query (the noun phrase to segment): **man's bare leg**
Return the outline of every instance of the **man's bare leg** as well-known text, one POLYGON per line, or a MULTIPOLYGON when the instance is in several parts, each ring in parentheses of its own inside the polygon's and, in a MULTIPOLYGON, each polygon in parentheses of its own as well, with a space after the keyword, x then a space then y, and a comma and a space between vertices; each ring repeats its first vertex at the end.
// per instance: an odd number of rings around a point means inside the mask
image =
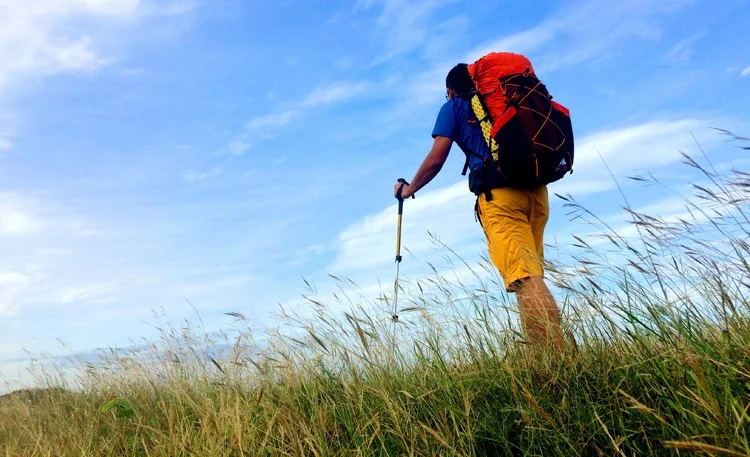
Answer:
POLYGON ((563 339, 560 312, 555 300, 542 277, 528 277, 520 281, 516 292, 523 329, 526 338, 531 345, 537 347, 550 345, 558 350, 563 350, 563 339))

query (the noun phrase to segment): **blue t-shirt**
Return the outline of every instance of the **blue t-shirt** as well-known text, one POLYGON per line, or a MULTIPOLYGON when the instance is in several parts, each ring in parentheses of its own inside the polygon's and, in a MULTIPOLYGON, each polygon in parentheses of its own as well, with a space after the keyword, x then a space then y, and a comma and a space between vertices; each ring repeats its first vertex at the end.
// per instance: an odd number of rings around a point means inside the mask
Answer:
POLYGON ((480 167, 483 163, 483 159, 489 155, 489 149, 483 136, 481 129, 472 111, 470 101, 464 98, 456 97, 446 102, 439 111, 432 134, 433 138, 439 136, 450 138, 457 144, 468 157, 470 170, 480 167))

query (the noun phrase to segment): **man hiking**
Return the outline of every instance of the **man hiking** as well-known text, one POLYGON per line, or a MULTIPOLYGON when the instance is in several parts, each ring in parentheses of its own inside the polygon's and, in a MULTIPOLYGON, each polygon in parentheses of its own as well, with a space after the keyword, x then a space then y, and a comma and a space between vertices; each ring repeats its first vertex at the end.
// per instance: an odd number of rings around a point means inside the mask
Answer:
MULTIPOLYGON (((546 183, 560 178, 540 179, 540 166, 547 166, 542 153, 534 152, 537 180, 529 178, 530 183, 521 182, 521 172, 512 176, 499 172, 503 154, 510 141, 507 127, 499 128, 500 134, 495 137, 498 144, 488 136, 489 126, 483 131, 482 121, 488 121, 477 116, 477 110, 485 109, 494 100, 484 97, 472 100, 473 95, 481 95, 485 92, 477 89, 477 78, 482 76, 479 66, 483 65, 483 70, 503 68, 512 78, 518 76, 512 69, 522 67, 523 76, 533 76, 532 86, 543 88, 531 71, 531 64, 523 56, 507 53, 492 53, 490 65, 481 60, 472 65, 458 64, 446 75, 446 102, 440 110, 432 134, 434 141, 432 148, 409 184, 398 182, 394 188, 394 195, 403 199, 409 198, 427 184, 440 172, 455 141, 467 156, 466 168, 470 169, 469 182, 470 188, 478 197, 475 209, 488 241, 490 259, 502 276, 507 291, 516 294, 522 324, 527 342, 534 347, 550 345, 560 350, 563 345, 559 309, 543 278, 543 233, 550 213, 546 183), (497 149, 494 163, 491 159, 490 147, 497 149), (478 99, 482 102, 479 106, 472 106, 478 99)), ((502 84, 501 79, 494 76, 487 81, 501 81, 501 89, 507 97, 512 90, 513 81, 502 84)), ((554 157, 548 160, 556 160, 549 170, 563 163, 569 169, 572 165, 572 145, 569 154, 570 162, 554 157)), ((504 105, 513 104, 515 111, 524 111, 522 103, 515 103, 509 98, 501 100, 504 105)), ((493 114, 491 105, 488 110, 499 120, 508 110, 507 106, 493 114)), ((521 157, 540 148, 526 145, 521 157)), ((516 96, 516 102, 528 96, 533 89, 516 96)), ((551 99, 543 90, 548 98, 539 103, 549 105, 551 99)), ((543 136, 541 126, 534 136, 543 136)), ((551 122, 551 117, 547 115, 546 123, 551 122)), ((568 141, 572 144, 572 130, 568 141)), ((505 168, 514 169, 512 163, 505 168)), ((531 111, 543 109, 538 106, 531 111)))

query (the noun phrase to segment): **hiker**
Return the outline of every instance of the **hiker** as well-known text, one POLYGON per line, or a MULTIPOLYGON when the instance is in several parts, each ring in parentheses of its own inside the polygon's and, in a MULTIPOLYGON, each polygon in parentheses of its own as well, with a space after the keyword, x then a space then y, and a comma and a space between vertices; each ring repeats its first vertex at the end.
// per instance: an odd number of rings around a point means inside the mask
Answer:
POLYGON ((409 184, 397 182, 393 192, 404 200, 411 197, 438 175, 455 141, 466 155, 464 174, 469 170, 469 189, 478 196, 474 211, 487 237, 490 259, 502 276, 507 291, 516 295, 526 340, 534 347, 550 344, 560 350, 563 345, 559 309, 543 278, 543 235, 549 212, 547 184, 558 179, 572 168, 572 132, 567 109, 553 101, 534 74, 530 63, 524 56, 508 53, 492 53, 471 65, 457 64, 446 76, 446 102, 440 110, 432 134, 434 140, 432 148, 409 184), (533 141, 524 143, 519 135, 527 127, 531 124, 535 131, 528 135, 534 140, 544 136, 552 145, 550 151, 540 151, 540 145, 533 141), (530 120, 524 113, 541 110, 546 117, 530 120), (523 109, 526 102, 537 103, 532 110, 523 109), (492 118, 506 121, 504 125, 492 124, 492 118), (554 132, 544 132, 545 126, 553 125, 554 132))

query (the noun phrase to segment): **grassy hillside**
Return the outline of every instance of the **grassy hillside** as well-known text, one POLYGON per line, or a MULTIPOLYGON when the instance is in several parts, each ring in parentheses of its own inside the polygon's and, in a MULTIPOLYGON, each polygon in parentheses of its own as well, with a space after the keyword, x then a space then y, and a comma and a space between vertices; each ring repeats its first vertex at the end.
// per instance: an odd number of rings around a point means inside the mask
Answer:
MULTIPOLYGON (((747 295, 750 282, 747 205, 750 194, 750 175, 737 171, 721 176, 686 158, 687 165, 703 171, 704 183, 696 185, 683 214, 662 218, 627 210, 635 228, 632 237, 611 229, 568 196, 562 196, 572 216, 584 218, 599 228, 599 236, 575 237, 572 256, 551 263, 549 277, 561 293, 567 333, 577 342, 562 353, 530 353, 515 325, 513 304, 495 294, 502 290, 487 264, 451 280, 435 276, 411 287, 422 291, 407 298, 397 327, 384 318, 388 303, 368 303, 346 279, 334 279, 341 287, 333 303, 323 303, 313 293, 307 298, 314 317, 284 314, 281 328, 258 336, 239 312, 234 327, 219 335, 204 335, 200 327, 164 329, 163 341, 152 349, 105 356, 98 364, 85 364, 80 384, 0 397, 0 448, 7 456, 434 456, 533 455, 554 456, 713 455, 750 456, 750 312, 747 295), (262 350, 253 342, 263 340, 262 350)), ((46 376, 52 386, 63 381, 53 371, 46 376)), ((458 269, 467 267, 447 253, 458 269)), ((650 185, 659 185, 644 178, 634 178, 650 185)))

